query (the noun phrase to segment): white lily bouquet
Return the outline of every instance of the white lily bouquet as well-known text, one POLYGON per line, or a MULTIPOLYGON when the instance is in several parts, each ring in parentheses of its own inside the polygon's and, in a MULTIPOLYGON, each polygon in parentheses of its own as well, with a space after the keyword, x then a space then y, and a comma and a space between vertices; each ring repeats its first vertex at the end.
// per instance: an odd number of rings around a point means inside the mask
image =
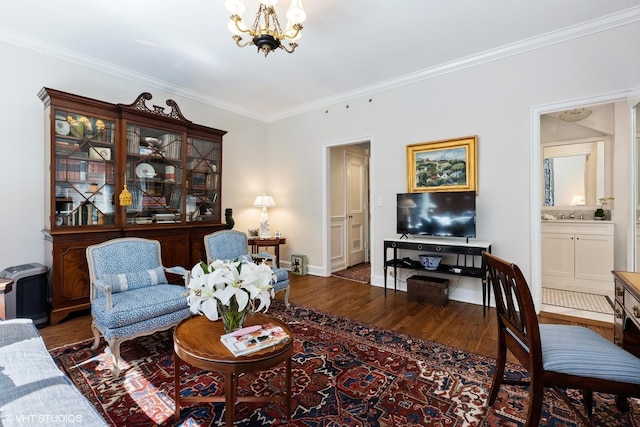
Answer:
POLYGON ((195 265, 191 271, 191 277, 188 285, 187 300, 191 312, 195 314, 203 314, 210 320, 215 321, 222 317, 227 333, 242 328, 247 312, 267 311, 274 293, 272 284, 275 280, 275 276, 271 268, 265 263, 256 264, 252 262, 236 260, 232 262, 216 260, 208 265, 203 262, 195 265))

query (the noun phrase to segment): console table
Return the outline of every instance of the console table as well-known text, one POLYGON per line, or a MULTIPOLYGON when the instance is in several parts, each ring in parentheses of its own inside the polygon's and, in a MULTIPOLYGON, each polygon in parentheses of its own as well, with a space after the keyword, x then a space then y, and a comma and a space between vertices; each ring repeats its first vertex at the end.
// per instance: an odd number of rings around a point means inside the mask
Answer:
POLYGON ((252 248, 252 254, 259 254, 259 247, 274 247, 275 262, 275 266, 279 268, 279 246, 286 244, 286 238, 282 237, 275 237, 271 238, 248 238, 248 243, 252 248))
POLYGON ((483 299, 483 315, 486 314, 486 309, 489 305, 490 293, 487 268, 481 255, 483 251, 491 253, 491 242, 473 240, 467 241, 444 238, 389 238, 384 240, 384 278, 385 298, 387 289, 387 271, 389 267, 393 267, 394 275, 394 290, 397 290, 397 268, 422 270, 429 273, 418 261, 408 257, 398 258, 398 250, 407 250, 439 255, 446 254, 455 255, 457 261, 453 264, 448 264, 441 262, 438 268, 434 272, 477 278, 481 279, 483 299), (388 258, 388 249, 393 249, 393 255, 391 259, 388 258))

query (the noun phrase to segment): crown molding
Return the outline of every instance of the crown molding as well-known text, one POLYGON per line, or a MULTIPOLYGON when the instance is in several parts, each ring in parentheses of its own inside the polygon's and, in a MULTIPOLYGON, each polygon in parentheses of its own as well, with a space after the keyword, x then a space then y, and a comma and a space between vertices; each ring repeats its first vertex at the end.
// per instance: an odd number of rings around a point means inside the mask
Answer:
POLYGON ((119 66, 95 59, 25 35, 20 33, 0 28, 0 40, 30 50, 83 66, 140 84, 161 90, 250 118, 266 122, 272 122, 316 109, 385 91, 501 59, 605 31, 640 21, 640 5, 579 24, 471 55, 452 61, 387 80, 382 82, 307 103, 271 116, 263 116, 217 98, 206 96, 200 93, 119 66))
POLYGON ((331 97, 324 98, 313 102, 305 104, 277 115, 270 116, 267 121, 276 121, 294 115, 361 97, 366 96, 429 79, 445 74, 451 73, 508 57, 572 40, 640 21, 640 5, 612 14, 579 24, 485 51, 415 72, 403 75, 389 80, 331 97))
POLYGON ((0 27, 0 40, 19 47, 37 52, 51 57, 69 62, 136 83, 177 95, 215 107, 261 121, 265 121, 264 117, 247 110, 240 108, 236 105, 230 104, 216 98, 206 96, 200 93, 138 72, 87 56, 29 36, 0 27))

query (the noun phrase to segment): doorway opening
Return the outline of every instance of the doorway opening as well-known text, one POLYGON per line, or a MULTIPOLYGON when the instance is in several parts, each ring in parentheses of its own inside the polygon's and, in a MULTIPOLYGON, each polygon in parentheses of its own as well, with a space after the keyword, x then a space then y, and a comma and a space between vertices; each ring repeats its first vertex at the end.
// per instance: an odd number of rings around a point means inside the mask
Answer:
POLYGON ((563 105, 549 106, 538 111, 534 120, 537 136, 533 140, 532 218, 539 218, 532 222, 532 282, 540 284, 532 291, 544 313, 570 316, 610 322, 613 309, 611 302, 613 294, 610 273, 614 266, 614 236, 611 216, 606 223, 612 225, 603 231, 605 221, 594 221, 594 213, 601 198, 612 194, 612 171, 615 108, 613 100, 609 99, 576 105, 563 105))
POLYGON ((329 216, 328 242, 330 274, 355 266, 370 263, 370 201, 369 174, 370 142, 365 140, 360 142, 331 146, 329 150, 327 205, 329 216))

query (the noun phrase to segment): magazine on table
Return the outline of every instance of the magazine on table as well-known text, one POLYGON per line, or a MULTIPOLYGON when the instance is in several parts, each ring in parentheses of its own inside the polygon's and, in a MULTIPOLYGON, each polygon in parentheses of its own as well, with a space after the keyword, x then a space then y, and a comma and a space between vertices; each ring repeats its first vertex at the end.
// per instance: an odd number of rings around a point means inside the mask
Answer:
POLYGON ((268 323, 264 325, 257 325, 244 328, 234 332, 222 335, 220 339, 225 346, 229 349, 234 356, 240 356, 250 354, 274 346, 279 343, 289 341, 289 335, 285 332, 283 328, 272 323, 268 323))

